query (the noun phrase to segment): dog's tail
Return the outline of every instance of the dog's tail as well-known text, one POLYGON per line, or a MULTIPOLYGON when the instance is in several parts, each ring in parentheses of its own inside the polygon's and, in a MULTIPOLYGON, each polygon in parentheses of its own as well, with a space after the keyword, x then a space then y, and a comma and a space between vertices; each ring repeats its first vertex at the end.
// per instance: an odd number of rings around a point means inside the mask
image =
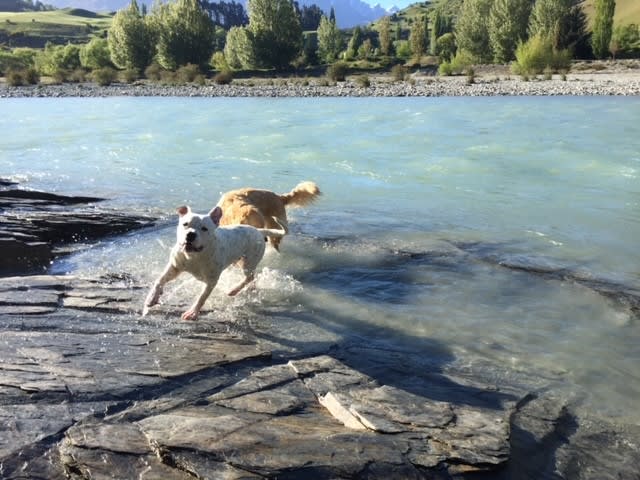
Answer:
POLYGON ((309 181, 305 181, 298 184, 293 190, 286 194, 280 195, 280 197, 285 205, 290 206, 298 206, 302 207, 314 202, 321 193, 317 185, 313 182, 309 181))
POLYGON ((275 229, 263 228, 258 229, 261 233, 267 237, 280 238, 284 237, 288 233, 288 229, 286 225, 281 222, 278 218, 274 216, 273 219, 281 228, 280 230, 275 229))

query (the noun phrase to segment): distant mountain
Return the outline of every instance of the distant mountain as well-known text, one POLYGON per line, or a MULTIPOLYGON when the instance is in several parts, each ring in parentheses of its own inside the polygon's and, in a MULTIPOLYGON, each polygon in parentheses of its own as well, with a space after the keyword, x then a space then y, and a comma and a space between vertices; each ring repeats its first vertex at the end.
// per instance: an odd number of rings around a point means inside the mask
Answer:
MULTIPOLYGON (((299 0, 300 6, 307 5, 316 4, 328 15, 332 6, 333 6, 336 16, 337 23, 340 28, 349 28, 358 25, 364 25, 369 23, 389 14, 389 12, 379 5, 373 6, 361 0, 299 0)), ((44 3, 60 8, 72 7, 75 8, 81 8, 96 12, 107 12, 120 10, 129 4, 131 0, 49 0, 44 3)), ((153 0, 138 0, 138 5, 145 4, 150 8, 153 4, 153 0)), ((246 6, 246 0, 239 1, 246 6)))

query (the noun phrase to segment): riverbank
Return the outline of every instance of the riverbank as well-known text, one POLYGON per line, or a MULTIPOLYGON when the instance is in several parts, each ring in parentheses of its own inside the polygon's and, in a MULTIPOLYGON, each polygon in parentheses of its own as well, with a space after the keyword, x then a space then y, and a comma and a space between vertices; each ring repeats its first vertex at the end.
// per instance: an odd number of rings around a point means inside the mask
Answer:
POLYGON ((538 76, 526 80, 510 73, 507 66, 478 66, 472 79, 465 76, 442 77, 433 75, 432 71, 416 71, 402 81, 396 81, 388 74, 377 74, 367 75, 368 85, 364 87, 362 76, 351 75, 343 82, 330 82, 325 78, 236 79, 227 85, 218 85, 209 80, 203 85, 165 85, 144 81, 131 84, 117 83, 107 86, 88 83, 10 87, 0 82, 0 98, 47 97, 114 97, 118 96, 217 97, 424 97, 451 96, 640 96, 640 70, 638 61, 619 62, 581 63, 575 65, 573 71, 564 75, 554 75, 549 78, 538 76))
MULTIPOLYGON (((573 479, 600 478, 637 479, 639 427, 619 424, 601 416, 579 414, 572 399, 557 397, 548 376, 532 368, 513 383, 503 367, 454 361, 448 346, 429 337, 402 338, 394 328, 369 335, 315 326, 307 336, 312 318, 279 305, 259 303, 232 320, 211 310, 197 322, 179 321, 185 298, 170 297, 146 317, 139 315, 148 286, 126 271, 97 276, 82 271, 74 275, 37 275, 3 276, 0 270, 0 472, 5 479, 161 478, 171 480, 200 478, 251 479, 370 479, 513 480, 546 478, 573 479)), ((47 238, 60 249, 77 248, 77 237, 36 220, 64 201, 53 219, 66 226, 100 198, 62 197, 30 192, 23 194, 9 181, 1 182, 11 189, 0 209, 6 217, 17 221, 4 227, 13 234, 28 224, 30 235, 47 238)), ((621 292, 620 286, 574 275, 566 270, 512 263, 500 267, 576 283, 614 301, 630 305, 637 313, 638 291, 621 292)), ((114 235, 114 217, 99 214, 90 217, 94 239, 83 238, 86 250, 97 237, 114 235)), ((447 261, 496 261, 453 246, 446 251, 447 261)), ((138 226, 153 227, 153 218, 138 226)), ((434 264, 443 260, 431 252, 434 264)))

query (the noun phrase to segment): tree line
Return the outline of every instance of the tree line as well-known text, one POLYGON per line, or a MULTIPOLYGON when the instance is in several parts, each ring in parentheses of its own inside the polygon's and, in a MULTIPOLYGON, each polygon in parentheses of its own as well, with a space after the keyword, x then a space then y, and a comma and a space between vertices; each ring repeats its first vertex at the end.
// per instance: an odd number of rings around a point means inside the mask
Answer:
MULTIPOLYGON (((595 16, 592 29, 588 30, 581 0, 464 0, 457 2, 436 0, 428 13, 411 18, 407 27, 403 28, 395 16, 387 16, 370 26, 344 30, 338 29, 333 8, 327 15, 315 5, 301 7, 291 0, 248 0, 247 11, 236 1, 176 0, 164 3, 158 2, 149 10, 132 0, 129 5, 116 13, 105 38, 95 38, 85 45, 48 46, 41 52, 35 53, 24 50, 14 53, 11 59, 14 64, 33 65, 39 74, 49 75, 78 69, 101 70, 116 67, 133 79, 159 69, 175 71, 190 65, 190 71, 270 69, 280 70, 340 62, 359 61, 386 67, 397 63, 419 65, 425 57, 440 64, 440 73, 449 74, 479 63, 514 63, 522 73, 540 73, 546 69, 560 70, 566 68, 572 58, 640 56, 640 32, 636 24, 621 25, 614 29, 615 0, 595 0, 595 16)), ((7 70, 7 55, 0 52, 0 70, 7 70)))

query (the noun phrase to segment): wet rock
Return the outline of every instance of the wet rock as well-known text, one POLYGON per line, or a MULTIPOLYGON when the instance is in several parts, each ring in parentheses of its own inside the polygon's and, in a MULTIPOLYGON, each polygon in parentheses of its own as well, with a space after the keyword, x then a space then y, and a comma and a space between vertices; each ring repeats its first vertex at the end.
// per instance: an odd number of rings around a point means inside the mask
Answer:
POLYGON ((64 196, 44 192, 16 189, 0 190, 0 210, 3 214, 0 218, 0 247, 4 251, 0 261, 0 275, 45 271, 56 256, 69 251, 68 245, 76 245, 97 240, 104 237, 122 233, 152 225, 155 219, 147 216, 126 214, 97 208, 94 203, 104 201, 100 198, 81 196, 64 196), (84 205, 70 210, 67 206, 84 205))
POLYGON ((593 478, 632 478, 640 456, 636 447, 640 432, 616 430, 604 422, 578 421, 569 405, 550 396, 537 396, 507 385, 499 387, 475 377, 435 370, 406 352, 401 355, 358 342, 327 345, 324 352, 297 359, 271 353, 259 338, 208 318, 198 322, 178 322, 179 315, 139 317, 138 310, 145 292, 131 277, 91 279, 66 276, 1 277, 0 306, 13 314, 0 316, 0 459, 3 478, 82 479, 86 478, 239 479, 276 478, 460 479, 593 478), (45 309, 27 314, 27 309, 45 309))

